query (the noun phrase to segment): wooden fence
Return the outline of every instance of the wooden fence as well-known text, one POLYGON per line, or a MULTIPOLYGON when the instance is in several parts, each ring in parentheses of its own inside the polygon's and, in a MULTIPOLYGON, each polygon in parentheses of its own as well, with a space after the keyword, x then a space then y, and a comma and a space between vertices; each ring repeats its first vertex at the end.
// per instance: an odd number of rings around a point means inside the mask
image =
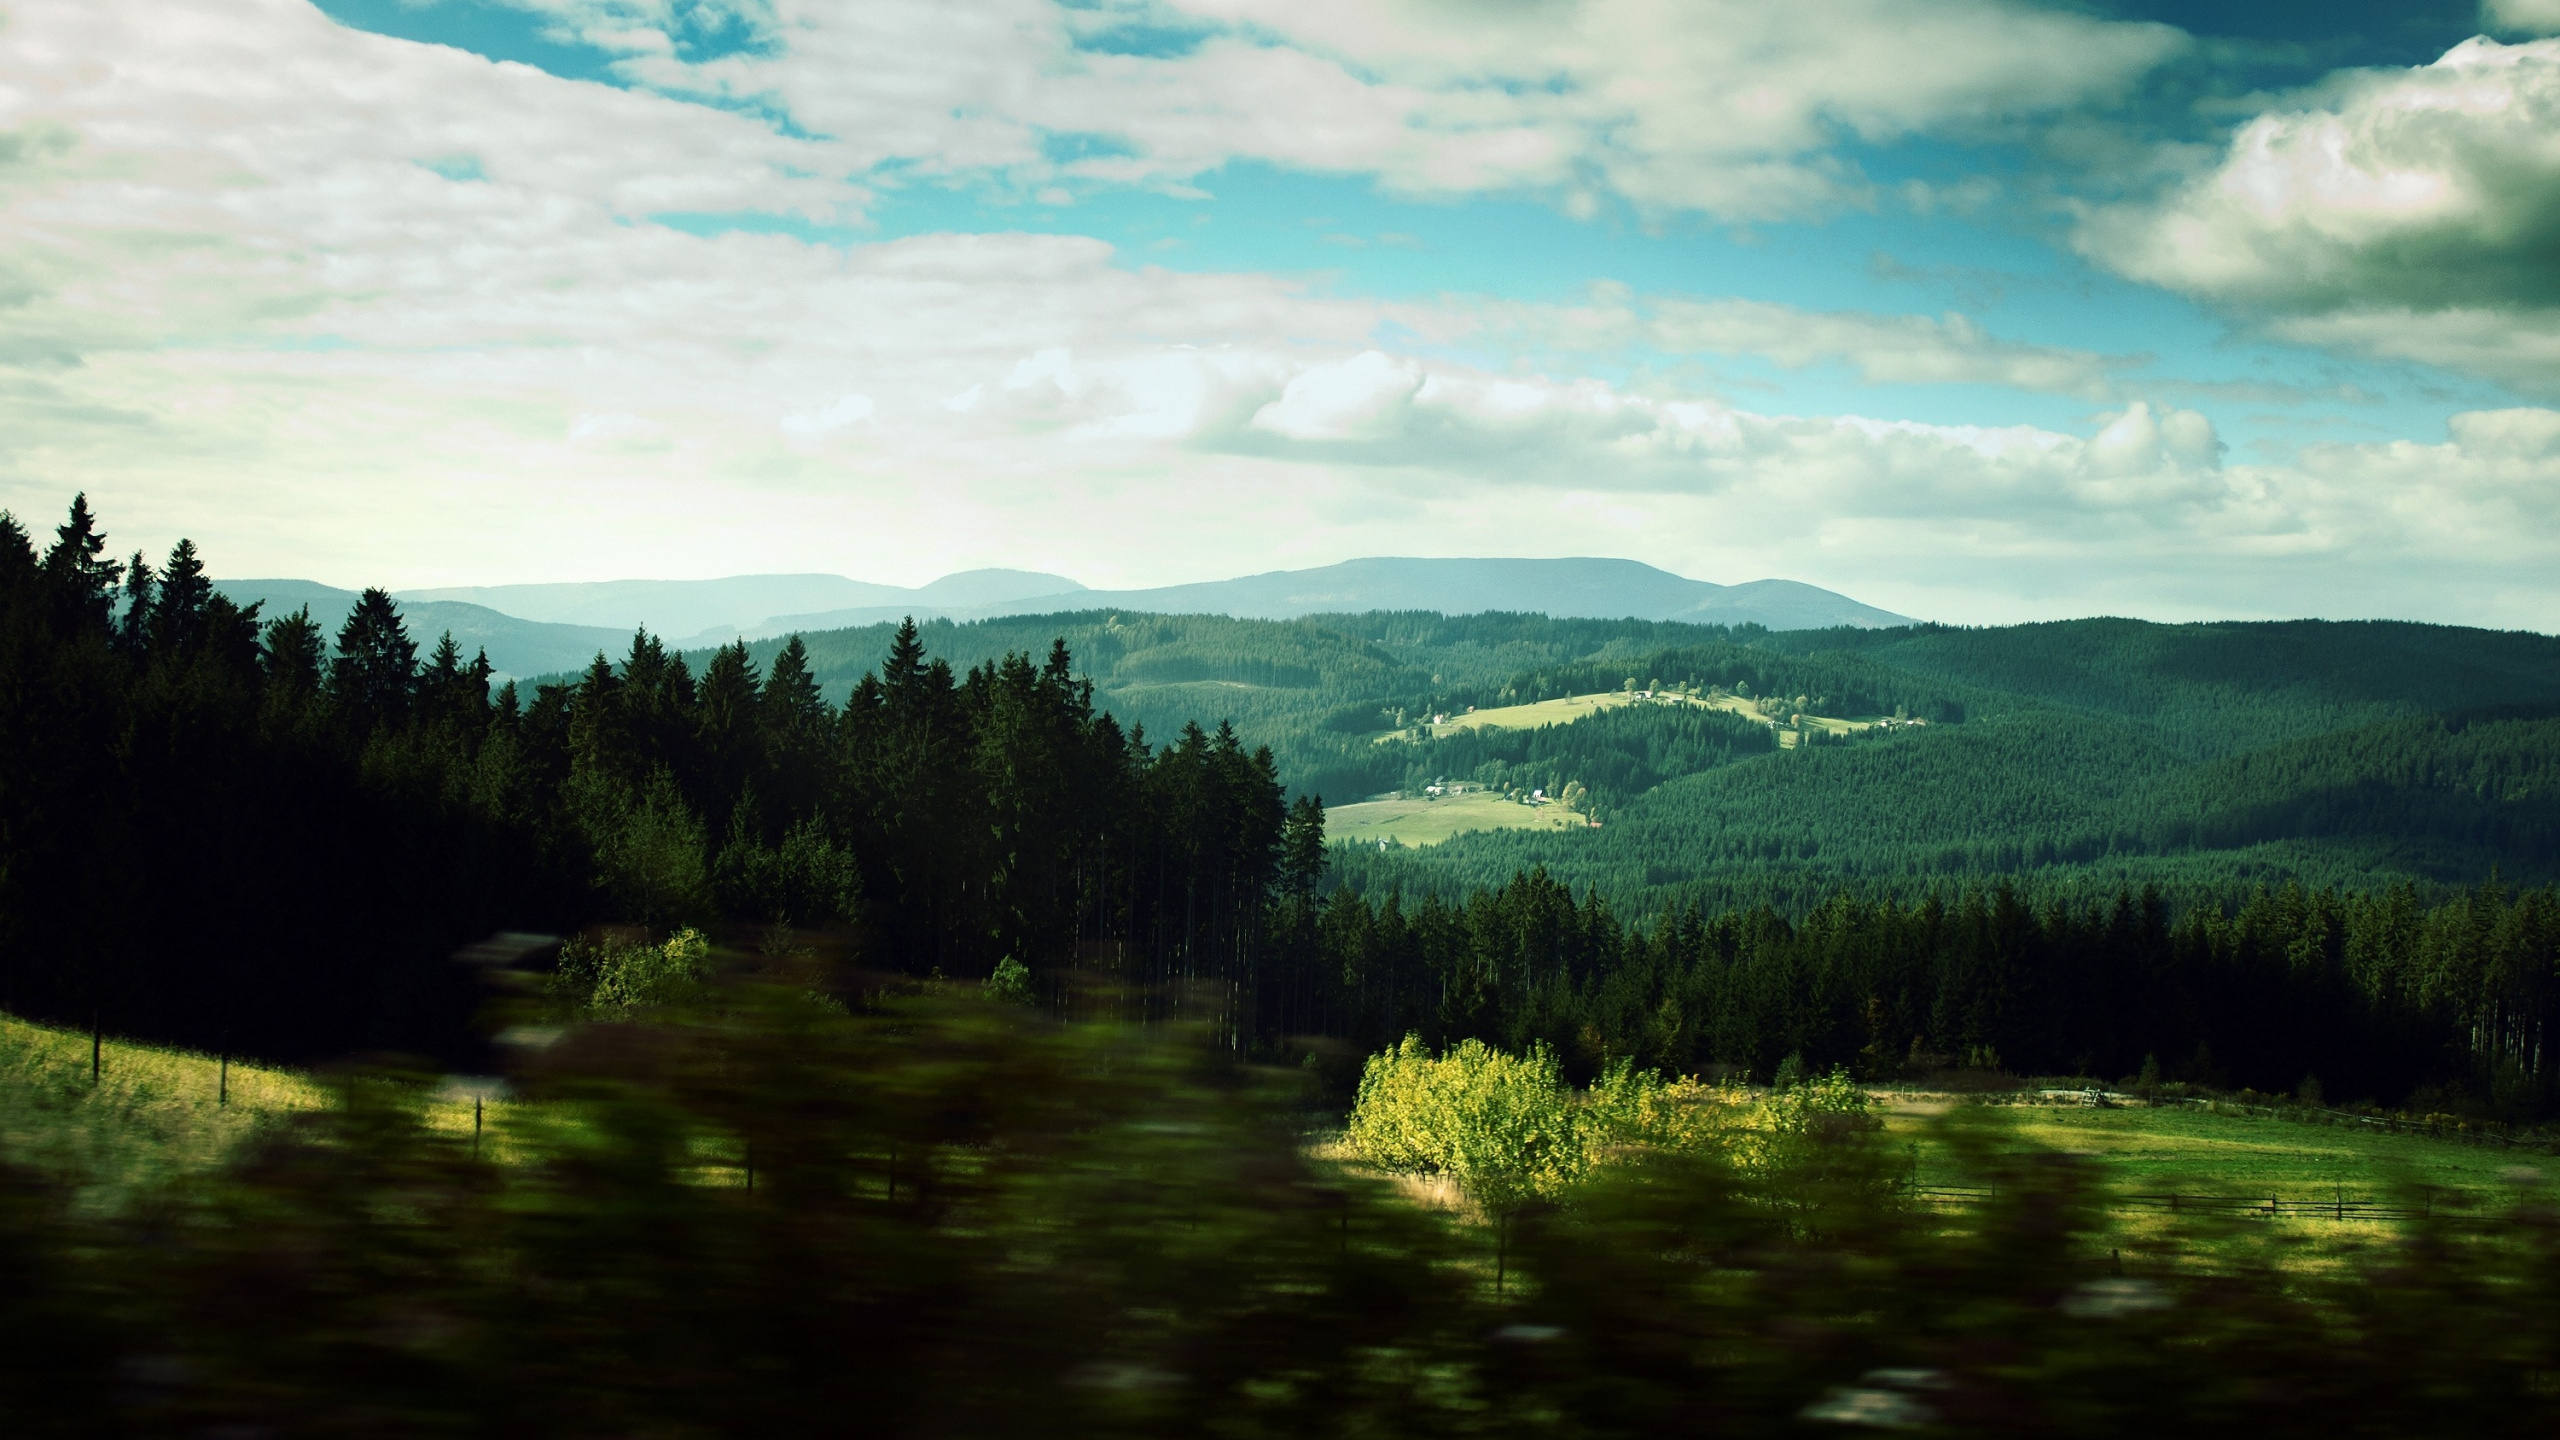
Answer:
MULTIPOLYGON (((2464 1193, 2439 1190, 2428 1191, 2413 1204, 2404 1199, 2384 1200, 2348 1196, 2341 1190, 2326 1196, 2288 1197, 2278 1193, 2227 1195, 2172 1193, 2109 1193, 2100 1198, 2103 1207, 2113 1212, 2151 1212, 2239 1218, 2399 1221, 2431 1214, 2437 1208, 2468 1209, 2473 1198, 2464 1193)), ((1993 1188, 1922 1184, 1905 1186, 1905 1194, 1913 1203, 1944 1208, 1967 1208, 1993 1202, 2000 1193, 1993 1188)))

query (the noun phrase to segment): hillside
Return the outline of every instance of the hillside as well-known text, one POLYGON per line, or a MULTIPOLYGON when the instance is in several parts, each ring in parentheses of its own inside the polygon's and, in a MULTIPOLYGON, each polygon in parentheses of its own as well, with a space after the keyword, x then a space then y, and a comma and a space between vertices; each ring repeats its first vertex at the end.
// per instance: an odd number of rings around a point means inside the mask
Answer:
POLYGON ((914 588, 864 582, 827 574, 752 575, 703 580, 626 580, 426 589, 400 592, 402 602, 463 602, 543 623, 606 627, 626 637, 637 627, 689 643, 716 644, 742 634, 752 637, 895 618, 908 612, 931 617, 1036 596, 1050 598, 1038 608, 1054 610, 1058 598, 1084 588, 1062 576, 1015 570, 985 569, 957 573, 914 588))
MULTIPOLYGON (((579 668, 600 651, 619 653, 631 641, 630 629, 530 621, 477 604, 445 600, 405 599, 400 604, 409 630, 422 652, 431 650, 438 636, 450 632, 465 657, 484 650, 497 671, 504 676, 529 676, 579 668)), ((216 580, 214 589, 238 604, 261 603, 266 620, 281 618, 305 606, 324 634, 334 635, 355 605, 359 593, 295 579, 216 580)))
MULTIPOLYGON (((1264 619, 1291 619, 1314 614, 1380 611, 1519 612, 1566 618, 1634 618, 1726 624, 1754 623, 1776 629, 1907 624, 1905 618, 1810 585, 1775 579, 1725 586, 1687 578, 1630 560, 1600 558, 1514 559, 1374 557, 1301 571, 1278 571, 1214 582, 1125 591, 1088 591, 1071 598, 1077 609, 1101 605, 1166 614, 1205 613, 1264 619)), ((982 616, 1050 609, 1070 596, 1025 597, 978 612, 982 616)))
MULTIPOLYGON (((1601 829, 1458 834, 1424 853, 1344 852, 1337 869, 1355 884, 1465 892, 1535 865, 1644 909, 1668 900, 1813 904, 1842 884, 1909 894, 1999 875, 2079 893, 2154 882, 2179 895, 2220 895, 2288 877, 2319 884, 2452 886, 2498 871, 2513 882, 2560 877, 2560 642, 2546 636, 2408 624, 2307 622, 2170 625, 2107 619, 1970 630, 1933 627, 1781 633, 1669 622, 1400 613, 1266 620, 1086 613, 925 625, 926 646, 961 669, 1064 638, 1107 709, 1161 741, 1186 721, 1232 720, 1247 742, 1271 745, 1284 782, 1340 805, 1450 777, 1503 789, 1587 787, 1601 829), (1836 726, 1797 748, 1759 721, 1703 709, 1615 708, 1569 724, 1515 730, 1464 724, 1464 712, 1618 690, 1632 683, 1732 688, 1827 717, 1908 714, 1931 724, 1865 732, 1836 726), (1461 718, 1445 727, 1414 727, 1443 712, 1461 718)), ((884 624, 805 637, 815 675, 837 697, 884 656, 895 628, 884 624)), ((768 664, 780 641, 750 646, 768 664)))
MULTIPOLYGON (((1907 618, 1810 585, 1773 578, 1729 586, 1691 579, 1623 558, 1433 559, 1381 557, 1314 568, 1155 588, 1095 592, 1064 576, 1009 568, 956 572, 919 587, 885 585, 828 574, 747 575, 705 580, 626 580, 429 588, 396 592, 405 606, 465 606, 534 624, 603 629, 625 638, 639 627, 686 647, 888 623, 907 617, 963 621, 1097 609, 1167 615, 1200 614, 1252 619, 1293 619, 1313 614, 1411 611, 1459 614, 1493 611, 1569 618, 1668 620, 1789 630, 1906 625, 1907 618)), ((293 594, 342 616, 353 594, 298 579, 224 582, 246 599, 293 594)), ((566 637, 527 633, 507 643, 570 643, 566 637)))

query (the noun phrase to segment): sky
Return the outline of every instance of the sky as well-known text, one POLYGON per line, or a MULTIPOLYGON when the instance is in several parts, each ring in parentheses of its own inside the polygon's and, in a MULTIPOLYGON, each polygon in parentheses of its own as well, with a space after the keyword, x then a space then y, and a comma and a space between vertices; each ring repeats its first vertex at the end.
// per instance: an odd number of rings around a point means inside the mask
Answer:
POLYGON ((0 0, 0 503, 40 533, 85 489, 120 549, 196 540, 218 574, 405 586, 818 571, 901 585, 999 564, 1133 588, 1385 555, 1621 555, 1718 583, 1788 577, 1924 618, 1979 624, 2074 616, 2399 618, 2560 631, 2560 0, 2212 4, 2001 0, 88 0, 84 0, 0 0))

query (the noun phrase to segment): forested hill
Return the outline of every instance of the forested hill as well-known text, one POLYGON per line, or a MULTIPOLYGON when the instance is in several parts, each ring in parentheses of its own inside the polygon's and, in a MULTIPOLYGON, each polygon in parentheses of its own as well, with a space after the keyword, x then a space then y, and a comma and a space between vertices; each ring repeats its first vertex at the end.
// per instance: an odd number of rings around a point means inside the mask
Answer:
MULTIPOLYGON (((1673 901, 1813 906, 1841 886, 1910 896, 1996 875, 2089 895, 2153 882, 2184 898, 2234 897, 2262 883, 2467 885, 2490 874, 2534 882, 2560 875, 2560 641, 2545 635, 2390 622, 2236 622, 2177 626, 2110 618, 1974 629, 1936 626, 1791 632, 1656 622, 1390 613, 1270 621, 1093 612, 924 626, 926 645, 961 668, 1064 637, 1108 710, 1159 735, 1191 719, 1231 718, 1247 742, 1271 745, 1284 783, 1336 805, 1446 777, 1584 782, 1605 825, 1592 831, 1518 830, 1469 834, 1429 850, 1345 855, 1337 868, 1356 885, 1465 894, 1535 865, 1641 911, 1673 901), (1696 717, 1638 710, 1545 733, 1484 731, 1412 740, 1414 718, 1630 686, 1734 687, 1851 719, 1903 713, 1931 724, 1799 748, 1686 735, 1696 717)), ((895 629, 884 625, 805 636, 813 671, 832 696, 881 663, 895 629)))
POLYGON ((412 632, 387 592, 363 591, 332 639, 305 609, 273 616, 217 592, 192 545, 120 561, 79 499, 47 541, 0 512, 0 1008, 98 1032, 291 1058, 394 1049, 456 1061, 471 1052, 476 991, 448 955, 494 930, 588 930, 596 945, 708 925, 749 949, 825 939, 855 999, 877 974, 980 983, 1070 1012, 1092 997, 1127 1015, 1192 1018, 1233 1050, 1277 1056, 1320 1034, 1366 1052, 1405 1036, 1551 1046, 1580 1079, 1624 1058, 1674 1071, 1852 1063, 1877 1076, 1924 1057, 2285 1087, 2314 1074, 2359 1096, 2455 1095, 2513 1117, 2560 1107, 2560 885, 2516 892, 2560 870, 2560 670, 2550 638, 2407 626, 2143 626, 2119 622, 1861 636, 1495 615, 1384 614, 1287 623, 1081 614, 889 634, 857 630, 685 658, 645 634, 567 683, 494 686, 488 658, 412 632), (1315 791, 1338 800, 1456 773, 1494 792, 1567 794, 1604 825, 1464 834, 1425 852, 1328 845, 1315 791))

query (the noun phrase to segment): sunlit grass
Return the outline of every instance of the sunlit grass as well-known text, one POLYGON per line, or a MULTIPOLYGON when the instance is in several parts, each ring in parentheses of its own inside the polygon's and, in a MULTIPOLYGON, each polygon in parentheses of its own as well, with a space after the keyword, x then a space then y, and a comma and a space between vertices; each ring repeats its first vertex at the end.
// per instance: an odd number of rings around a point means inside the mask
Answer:
MULTIPOLYGON (((2546 1153, 2185 1106, 2100 1108, 2037 1105, 1987 1107, 1965 1118, 1993 1129, 2007 1150, 2060 1152, 2088 1157, 2113 1197, 2104 1245, 2132 1265, 2186 1269, 2265 1265, 2305 1276, 2340 1273, 2349 1261, 2397 1242, 2409 1229, 2404 1219, 2356 1214, 2357 1204, 2497 1214, 2514 1204, 2523 1186, 2546 1186, 2560 1179, 2560 1160, 2546 1153), (2171 1211, 2145 1196, 2280 1198, 2280 1214, 2171 1211), (2344 1217, 2297 1206, 2344 1203, 2344 1217)), ((1921 1185, 1973 1184, 1935 1129, 1945 1101, 1896 1102, 1887 1112, 1884 1142, 1909 1161, 1921 1185)))
MULTIPOLYGON (((2201 1106, 2094 1108, 2037 1105, 1999 1108, 2021 1143, 2039 1148, 2097 1156, 2120 1187, 2151 1193, 2263 1196, 2311 1200, 2344 1192, 2348 1198, 2378 1199, 2410 1184, 2469 1194, 2502 1194, 2513 1186, 2516 1170, 2528 1170, 2546 1181, 2560 1179, 2560 1159, 2535 1151, 2209 1110, 2201 1106)), ((1923 1115, 1907 1109, 1890 1116, 1887 1131, 1905 1146, 1919 1141, 1922 1178, 1928 1181, 1932 1158, 1920 1135, 1923 1115)))
POLYGON ((263 1127, 329 1102, 325 1089, 297 1072, 232 1061, 226 1100, 222 1064, 216 1056, 105 1040, 96 1081, 92 1083, 90 1036, 0 1016, 0 1156, 76 1189, 85 1204, 112 1207, 148 1188, 214 1167, 263 1127))
POLYGON ((1385 839, 1406 846, 1428 846, 1470 831, 1518 828, 1587 830, 1588 817, 1558 804, 1531 806, 1478 790, 1461 796, 1428 799, 1419 798, 1365 802, 1328 808, 1325 819, 1327 840, 1375 844, 1385 839))

